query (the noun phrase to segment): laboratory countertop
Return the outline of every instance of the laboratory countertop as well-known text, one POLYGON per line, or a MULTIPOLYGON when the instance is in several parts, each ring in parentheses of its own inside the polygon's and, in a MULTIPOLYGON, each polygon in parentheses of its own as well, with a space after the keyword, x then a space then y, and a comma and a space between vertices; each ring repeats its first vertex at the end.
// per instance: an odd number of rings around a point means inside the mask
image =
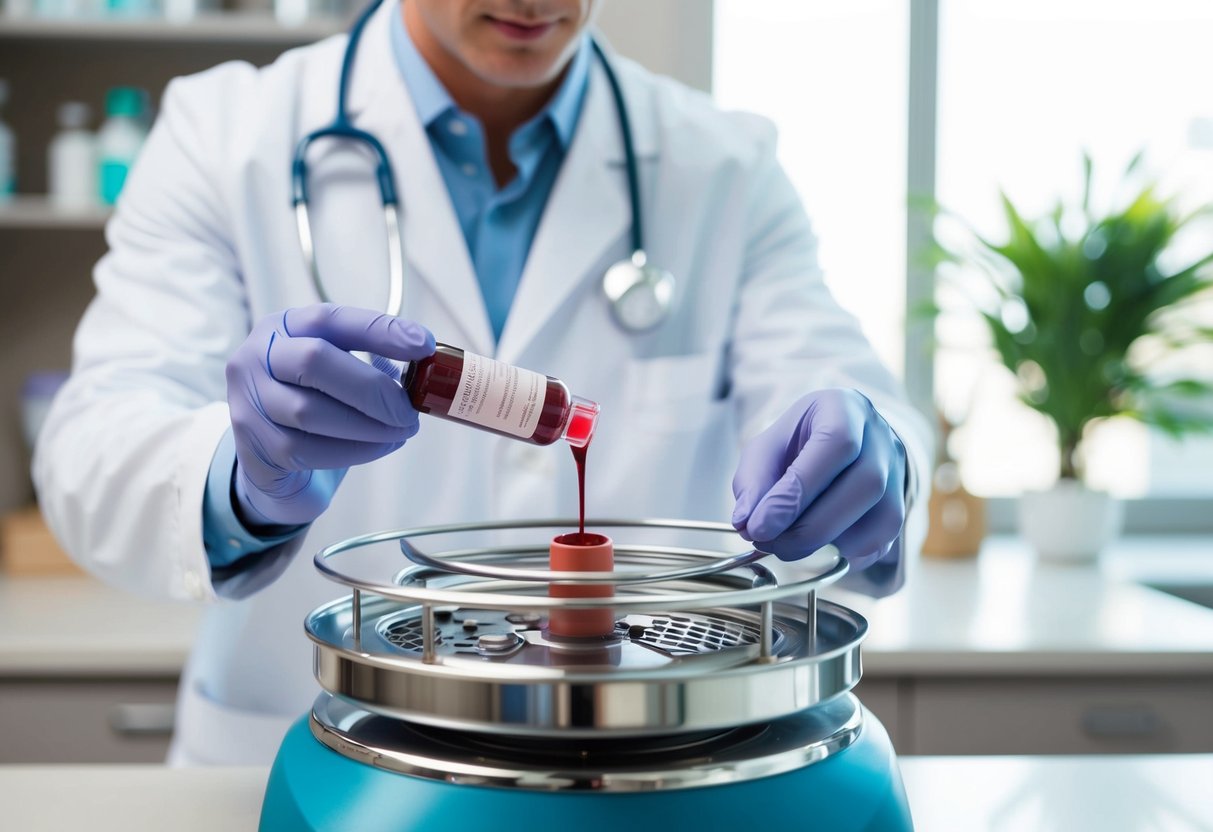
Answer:
POLYGON ((988 539, 979 557, 960 560, 922 560, 898 594, 879 601, 849 593, 835 593, 833 597, 867 617, 871 628, 863 650, 865 676, 976 674, 1213 674, 1213 610, 1146 585, 1213 585, 1213 536, 1125 538, 1106 550, 1098 566, 1049 565, 1037 561, 1021 541, 1012 537, 988 539))
MULTIPOLYGON (((991 830, 998 832, 1084 832, 1207 832, 1213 828, 1213 754, 1079 757, 903 757, 900 764, 916 827, 924 832, 991 830)), ((6 827, 31 832, 83 828, 98 832, 134 832, 168 829, 184 832, 256 830, 267 771, 263 768, 211 768, 173 769, 157 766, 47 766, 0 766, 0 797, 6 827)))
MULTIPOLYGON (((1145 583, 1193 583, 1213 586, 1213 536, 1129 537, 1112 546, 1098 567, 1049 566, 1038 563, 1017 538, 990 538, 977 558, 955 561, 925 560, 917 565, 902 593, 880 601, 838 592, 837 598, 867 616, 872 627, 863 652, 866 676, 973 674, 1213 674, 1213 610, 1150 588, 1145 583)), ((199 606, 138 599, 84 577, 16 578, 0 576, 0 675, 171 675, 181 670, 202 611, 199 606)))
POLYGON ((143 676, 173 676, 181 672, 203 609, 199 606, 137 598, 84 576, 21 577, 0 576, 0 675, 143 676))

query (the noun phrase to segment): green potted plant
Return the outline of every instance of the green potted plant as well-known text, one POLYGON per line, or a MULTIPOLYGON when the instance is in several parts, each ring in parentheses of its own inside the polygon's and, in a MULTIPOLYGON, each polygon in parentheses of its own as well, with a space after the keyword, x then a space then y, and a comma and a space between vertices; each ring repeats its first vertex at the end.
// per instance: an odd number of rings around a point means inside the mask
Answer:
POLYGON ((1213 343, 1213 327, 1198 317, 1197 306, 1213 297, 1213 252, 1208 237, 1194 238, 1198 220, 1211 214, 1208 208, 1186 213, 1151 180, 1140 185, 1140 154, 1125 173, 1126 201, 1103 213, 1091 206, 1092 163, 1085 157, 1082 199, 1076 206, 1060 201, 1050 214, 1027 219, 1003 193, 1001 201, 1008 230, 1005 242, 993 242, 968 228, 964 248, 940 246, 944 259, 963 267, 952 272, 951 281, 984 321, 999 360, 1016 376, 1019 398, 1055 426, 1059 463, 1057 484, 1047 491, 1026 493, 1020 500, 1020 530, 1044 559, 1091 560, 1119 528, 1119 503, 1084 484, 1084 443, 1093 424, 1120 416, 1139 420, 1176 437, 1213 428, 1210 380, 1171 372, 1177 352, 1213 343), (1177 265, 1187 235, 1200 241, 1177 265))

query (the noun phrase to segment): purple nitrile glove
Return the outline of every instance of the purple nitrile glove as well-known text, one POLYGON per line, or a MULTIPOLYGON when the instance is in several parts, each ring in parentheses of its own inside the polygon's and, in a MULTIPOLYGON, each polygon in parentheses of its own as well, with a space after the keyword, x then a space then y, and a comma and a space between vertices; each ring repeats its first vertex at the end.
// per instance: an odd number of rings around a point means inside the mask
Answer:
POLYGON ((737 500, 732 523, 744 538, 787 561, 804 557, 833 542, 856 569, 867 568, 889 552, 901 532, 906 512, 904 489, 907 463, 904 445, 866 397, 852 389, 826 389, 804 396, 766 430, 751 440, 743 449, 732 487, 737 500))
POLYGON ((421 325, 370 310, 326 304, 289 309, 262 318, 227 363, 228 400, 237 459, 235 485, 238 512, 253 525, 303 525, 311 522, 325 510, 349 466, 371 461, 395 451, 418 432, 418 415, 399 385, 395 367, 380 357, 409 361, 421 360, 435 352, 435 337, 421 325), (349 351, 365 351, 375 354, 375 367, 360 360, 349 351))

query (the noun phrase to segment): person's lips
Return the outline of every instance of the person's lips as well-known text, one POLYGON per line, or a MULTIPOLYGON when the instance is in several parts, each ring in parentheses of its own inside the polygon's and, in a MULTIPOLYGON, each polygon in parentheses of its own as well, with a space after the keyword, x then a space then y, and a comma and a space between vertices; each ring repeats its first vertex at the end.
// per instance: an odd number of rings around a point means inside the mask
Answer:
POLYGON ((522 41, 532 41, 541 38, 555 27, 555 21, 520 21, 488 16, 488 20, 498 32, 511 39, 522 41))

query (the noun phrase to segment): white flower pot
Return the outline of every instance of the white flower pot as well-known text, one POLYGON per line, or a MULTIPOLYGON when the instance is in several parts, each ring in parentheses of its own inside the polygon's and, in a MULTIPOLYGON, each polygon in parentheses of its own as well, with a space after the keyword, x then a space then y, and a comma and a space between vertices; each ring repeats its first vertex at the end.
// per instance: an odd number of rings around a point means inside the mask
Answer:
POLYGON ((1049 490, 1023 493, 1019 501, 1019 526, 1021 534, 1043 561, 1071 563, 1094 563, 1102 549, 1119 535, 1122 516, 1121 502, 1104 492, 1092 490, 1075 480, 1061 480, 1049 490))

